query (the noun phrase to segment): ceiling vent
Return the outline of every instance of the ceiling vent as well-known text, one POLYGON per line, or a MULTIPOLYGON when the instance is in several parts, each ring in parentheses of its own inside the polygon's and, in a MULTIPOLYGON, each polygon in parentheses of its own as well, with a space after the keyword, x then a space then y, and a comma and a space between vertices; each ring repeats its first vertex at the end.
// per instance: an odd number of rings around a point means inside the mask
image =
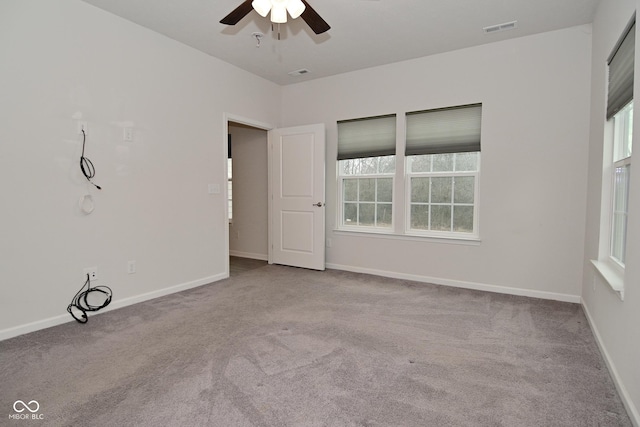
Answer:
POLYGON ((513 22, 509 22, 501 24, 485 27, 484 26, 483 31, 487 34, 493 33, 510 30, 515 29, 517 26, 517 21, 511 21, 513 22))
POLYGON ((293 76, 297 76, 309 73, 311 72, 307 69, 300 69, 298 70, 292 71, 288 73, 288 75, 293 76))

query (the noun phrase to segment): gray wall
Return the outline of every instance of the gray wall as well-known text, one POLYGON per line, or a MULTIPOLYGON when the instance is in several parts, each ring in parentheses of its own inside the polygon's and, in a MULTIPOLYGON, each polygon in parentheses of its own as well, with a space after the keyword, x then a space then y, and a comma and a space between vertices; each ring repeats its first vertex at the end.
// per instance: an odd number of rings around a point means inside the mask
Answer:
MULTIPOLYGON (((640 318, 640 173, 637 173, 640 148, 640 110, 635 107, 633 149, 635 162, 631 176, 627 238, 627 251, 624 302, 609 286, 594 268, 591 261, 603 257, 608 242, 601 240, 600 228, 610 226, 605 221, 601 221, 601 204, 603 192, 610 184, 607 179, 604 184, 602 175, 604 150, 610 149, 603 142, 611 138, 611 128, 604 123, 607 86, 606 62, 615 45, 639 4, 636 0, 604 0, 600 3, 593 25, 593 49, 591 95, 591 122, 589 144, 589 168, 585 235, 586 239, 583 266, 582 298, 584 306, 595 334, 598 339, 611 371, 619 386, 619 390, 636 424, 640 425, 640 337, 639 328, 640 318)), ((640 41, 636 31, 635 94, 640 94, 640 64, 638 53, 640 49, 640 41)))
MULTIPOLYGON (((383 66, 283 87, 283 125, 288 126, 324 121, 327 129, 327 238, 332 240, 327 250, 327 263, 332 267, 452 285, 578 302, 581 295, 589 124, 591 25, 585 25, 383 66), (401 117, 405 112, 473 103, 483 102, 479 219, 480 244, 459 244, 431 239, 403 238, 336 231, 336 184, 337 120, 395 113, 401 117)), ((396 182, 394 199, 401 204, 404 197, 403 182, 396 182)), ((398 126, 398 139, 404 140, 404 127, 398 126)))
POLYGON ((281 99, 279 86, 83 2, 72 0, 25 0, 0 2, 0 38, 2 95, 0 105, 0 181, 3 204, 0 225, 0 339, 71 320, 65 309, 84 281, 83 268, 98 266, 99 282, 113 288, 113 308, 227 277, 228 269, 224 193, 209 194, 208 185, 226 186, 226 128, 223 118, 225 113, 246 115, 262 122, 278 125, 280 112, 272 106, 281 99), (88 122, 87 154, 97 169, 95 180, 103 189, 99 191, 86 182, 78 167, 82 138, 76 133, 77 117, 88 122), (96 210, 90 215, 82 214, 77 203, 83 194, 93 194, 96 210), (134 128, 134 141, 123 141, 123 127, 134 128), (137 273, 127 275, 127 262, 137 261, 137 273))

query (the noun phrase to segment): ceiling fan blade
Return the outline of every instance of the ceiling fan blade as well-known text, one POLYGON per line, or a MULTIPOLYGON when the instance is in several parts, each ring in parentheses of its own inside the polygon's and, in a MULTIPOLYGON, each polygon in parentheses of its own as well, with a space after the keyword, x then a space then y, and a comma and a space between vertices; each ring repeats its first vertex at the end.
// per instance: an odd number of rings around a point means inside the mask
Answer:
POLYGON ((235 25, 250 12, 253 10, 252 4, 252 0, 246 0, 235 9, 220 21, 220 23, 228 25, 235 25))
POLYGON ((310 6, 306 0, 302 0, 305 6, 305 9, 301 15, 302 18, 316 34, 320 34, 327 31, 331 28, 327 22, 310 6))

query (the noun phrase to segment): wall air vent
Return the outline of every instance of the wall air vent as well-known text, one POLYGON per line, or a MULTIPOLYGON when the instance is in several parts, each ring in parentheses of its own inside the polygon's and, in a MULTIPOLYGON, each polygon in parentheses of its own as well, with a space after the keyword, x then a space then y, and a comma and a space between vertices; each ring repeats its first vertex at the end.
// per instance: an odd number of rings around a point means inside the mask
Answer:
POLYGON ((311 72, 307 69, 300 69, 298 70, 292 71, 288 73, 288 75, 293 76, 297 76, 310 73, 311 72))
POLYGON ((510 30, 515 29, 517 26, 517 21, 511 21, 513 22, 509 22, 501 24, 485 27, 484 26, 483 31, 487 34, 493 33, 510 30))

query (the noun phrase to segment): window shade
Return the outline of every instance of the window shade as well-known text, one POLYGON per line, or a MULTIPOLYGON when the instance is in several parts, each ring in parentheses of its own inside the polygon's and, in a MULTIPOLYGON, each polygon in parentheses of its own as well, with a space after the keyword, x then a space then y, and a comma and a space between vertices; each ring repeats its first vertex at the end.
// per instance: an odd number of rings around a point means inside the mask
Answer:
POLYGON ((338 121, 338 160, 344 160, 349 159, 391 155, 395 155, 396 139, 396 116, 395 115, 389 115, 342 121, 338 121))
POLYGON ((635 41, 635 16, 630 26, 616 46, 608 60, 609 70, 609 83, 608 88, 607 111, 606 115, 607 121, 633 99, 634 71, 635 41))
POLYGON ((416 155, 480 151, 481 119, 482 108, 481 104, 468 105, 407 113, 406 118, 406 155, 416 155))

